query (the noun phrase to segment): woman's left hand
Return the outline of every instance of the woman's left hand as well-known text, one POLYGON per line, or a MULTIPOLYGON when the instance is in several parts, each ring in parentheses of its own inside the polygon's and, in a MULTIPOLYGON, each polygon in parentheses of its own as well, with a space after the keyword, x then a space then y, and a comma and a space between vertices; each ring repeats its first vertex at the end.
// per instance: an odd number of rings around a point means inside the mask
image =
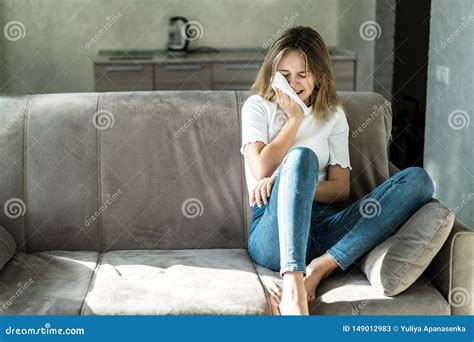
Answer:
POLYGON ((250 205, 257 203, 258 207, 261 207, 261 202, 265 203, 265 205, 268 205, 268 197, 270 197, 272 187, 274 182, 276 178, 276 175, 272 175, 271 177, 266 177, 261 179, 256 185, 253 189, 250 194, 250 198, 249 199, 250 205))

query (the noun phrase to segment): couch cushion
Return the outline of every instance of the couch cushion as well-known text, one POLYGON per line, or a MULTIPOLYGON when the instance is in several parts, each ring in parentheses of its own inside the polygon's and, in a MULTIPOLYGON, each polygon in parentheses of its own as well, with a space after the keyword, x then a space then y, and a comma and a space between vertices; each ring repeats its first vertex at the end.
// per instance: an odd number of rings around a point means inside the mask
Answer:
POLYGON ((351 180, 350 198, 348 203, 340 202, 337 206, 344 207, 360 198, 371 191, 389 177, 388 162, 388 146, 390 138, 392 123, 392 117, 391 104, 379 94, 368 92, 338 92, 337 94, 342 103, 348 122, 350 130, 349 135, 349 151, 352 170, 350 174, 351 180))
POLYGON ((29 254, 21 252, 15 255, 0 273, 0 315, 78 315, 80 311, 92 279, 94 270, 97 264, 98 252, 80 251, 49 251, 29 254))
POLYGON ((425 273, 426 275, 440 291, 443 295, 451 303, 451 315, 474 315, 474 274, 474 230, 455 218, 454 225, 447 240, 440 251, 430 264, 425 273))
POLYGON ((253 265, 246 251, 242 249, 202 249, 196 250, 188 249, 186 250, 132 250, 112 251, 103 254, 91 291, 87 296, 82 314, 89 315, 219 315, 259 315, 269 313, 264 290, 253 265))
MULTIPOLYGON (((385 296, 383 292, 373 287, 362 272, 357 267, 352 267, 345 271, 341 271, 334 273, 322 281, 318 287, 315 300, 309 303, 310 315, 450 315, 450 308, 448 303, 435 287, 422 275, 410 288, 398 296, 392 297, 385 296)), ((261 278, 265 288, 275 287, 275 283, 282 287, 282 279, 278 273, 257 265, 255 266, 261 278)))
POLYGON ((373 286, 382 291, 388 296, 397 295, 407 289, 426 269, 445 242, 452 228, 454 220, 454 213, 448 208, 435 200, 424 205, 408 219, 406 223, 400 228, 396 234, 390 237, 370 251, 364 258, 359 267, 373 286))
POLYGON ((0 98, 0 203, 2 210, 0 210, 0 223, 11 235, 14 239, 20 251, 25 251, 24 243, 25 231, 25 207, 23 206, 25 198, 24 179, 24 120, 26 108, 28 108, 30 97, 24 96, 6 96, 2 95, 0 98), (4 207, 9 200, 10 205, 14 204, 13 208, 20 204, 23 210, 14 209, 13 215, 8 215, 9 211, 4 207))
POLYGON ((34 95, 25 114, 24 161, 25 183, 25 236, 26 252, 57 250, 99 251, 99 228, 98 219, 86 225, 86 220, 94 216, 103 204, 98 201, 98 183, 97 130, 92 123, 92 117, 97 108, 98 95, 91 93, 81 94, 50 94, 34 95))
POLYGON ((383 294, 383 292, 373 287, 361 271, 356 268, 349 273, 345 272, 337 273, 323 281, 318 290, 317 297, 310 307, 311 314, 316 315, 429 315, 450 315, 450 308, 448 302, 430 282, 423 276, 418 279, 408 290, 397 296, 393 297, 389 297, 383 294))
POLYGON ((160 250, 183 249, 240 248, 244 245, 243 178, 241 171, 239 127, 235 92, 191 91, 158 91, 154 92, 134 92, 106 93, 101 96, 99 111, 112 116, 113 126, 99 131, 99 153, 102 161, 100 171, 102 201, 119 190, 123 193, 101 214, 103 250, 155 249, 160 250))

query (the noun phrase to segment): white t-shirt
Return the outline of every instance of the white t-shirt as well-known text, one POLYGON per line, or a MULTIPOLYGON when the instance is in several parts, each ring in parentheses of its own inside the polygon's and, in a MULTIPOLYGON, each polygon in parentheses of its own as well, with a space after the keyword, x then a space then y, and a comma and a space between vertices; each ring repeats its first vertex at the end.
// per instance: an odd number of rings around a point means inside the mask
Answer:
MULTIPOLYGON (((316 119, 312 113, 306 114, 298 129, 295 138, 291 147, 301 146, 309 148, 315 152, 318 158, 319 164, 319 169, 318 180, 322 181, 327 179, 327 165, 339 165, 344 168, 353 169, 350 165, 348 142, 349 128, 344 111, 340 106, 337 111, 329 115, 324 119, 316 119)), ((240 151, 243 155, 245 145, 251 142, 260 141, 268 145, 278 134, 287 120, 287 116, 277 103, 265 99, 258 95, 252 95, 247 99, 242 108, 242 143, 240 151)), ((247 158, 245 158, 245 171, 247 186, 249 193, 253 189, 257 182, 251 171, 247 158)))

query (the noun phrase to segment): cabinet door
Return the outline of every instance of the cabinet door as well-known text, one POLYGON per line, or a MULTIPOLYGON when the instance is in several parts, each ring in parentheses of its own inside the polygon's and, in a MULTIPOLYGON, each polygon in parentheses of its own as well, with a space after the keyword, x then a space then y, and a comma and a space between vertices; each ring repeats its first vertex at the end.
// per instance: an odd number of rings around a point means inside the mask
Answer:
POLYGON ((155 90, 212 90, 212 69, 209 64, 197 63, 168 63, 166 64, 160 64, 155 66, 155 90))
POLYGON ((141 65, 137 64, 112 64, 96 64, 94 69, 95 77, 95 90, 100 92, 115 91, 130 91, 153 90, 153 69, 151 64, 145 64, 141 65))
POLYGON ((355 91, 355 60, 342 60, 336 59, 332 61, 333 72, 336 84, 336 89, 339 91, 355 91))
POLYGON ((262 63, 260 62, 255 62, 246 61, 242 62, 232 62, 214 63, 213 68, 214 82, 213 87, 214 90, 249 90, 255 80, 262 63))

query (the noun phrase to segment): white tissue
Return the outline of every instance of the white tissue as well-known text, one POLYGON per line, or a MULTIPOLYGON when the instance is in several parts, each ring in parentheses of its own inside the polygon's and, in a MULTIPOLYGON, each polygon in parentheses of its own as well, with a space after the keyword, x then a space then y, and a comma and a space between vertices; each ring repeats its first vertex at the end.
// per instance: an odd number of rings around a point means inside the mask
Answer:
POLYGON ((295 92, 291 87, 284 76, 279 72, 276 72, 272 83, 272 87, 273 89, 277 88, 279 89, 286 94, 296 102, 300 105, 304 113, 304 116, 311 115, 311 108, 308 108, 303 101, 295 92))

